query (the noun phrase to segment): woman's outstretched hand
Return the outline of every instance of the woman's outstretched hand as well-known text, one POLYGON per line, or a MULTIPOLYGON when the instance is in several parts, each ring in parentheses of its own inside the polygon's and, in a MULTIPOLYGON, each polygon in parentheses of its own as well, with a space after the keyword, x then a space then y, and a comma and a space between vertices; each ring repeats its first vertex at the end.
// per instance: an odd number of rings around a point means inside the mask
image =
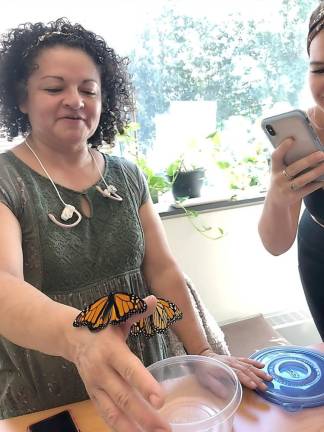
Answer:
POLYGON ((260 362, 252 359, 241 357, 236 357, 225 355, 219 355, 210 350, 207 350, 200 354, 216 359, 224 363, 228 366, 233 369, 242 384, 248 388, 253 389, 258 389, 264 391, 268 388, 265 382, 273 380, 271 379, 273 378, 261 369, 265 366, 260 362))
POLYGON ((85 385, 88 393, 105 422, 117 432, 149 432, 153 431, 160 432, 170 432, 171 428, 158 413, 157 409, 163 405, 164 399, 162 388, 147 370, 140 360, 131 352, 126 343, 131 325, 141 318, 151 315, 156 305, 156 299, 153 295, 144 299, 148 307, 145 313, 132 316, 124 323, 117 326, 109 326, 100 332, 89 332, 87 328, 75 329, 76 347, 74 351, 73 360, 85 385))

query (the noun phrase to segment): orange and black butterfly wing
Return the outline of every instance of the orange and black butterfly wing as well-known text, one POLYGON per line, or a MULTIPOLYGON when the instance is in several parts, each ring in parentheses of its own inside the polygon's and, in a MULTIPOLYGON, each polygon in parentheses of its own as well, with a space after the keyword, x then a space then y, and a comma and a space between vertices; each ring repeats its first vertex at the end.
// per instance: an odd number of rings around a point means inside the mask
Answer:
POLYGON ((176 321, 182 318, 183 314, 177 306, 178 305, 158 297, 158 300, 156 308, 152 315, 139 321, 132 326, 130 333, 132 336, 136 336, 142 334, 147 337, 150 337, 157 333, 164 333, 169 327, 172 324, 176 321))
POLYGON ((100 298, 80 312, 80 313, 76 318, 73 323, 74 327, 87 326, 91 330, 97 330, 103 328, 107 326, 109 322, 109 310, 111 307, 111 296, 109 295, 100 298))
POLYGON ((175 303, 169 302, 169 305, 172 310, 173 315, 173 319, 172 317, 171 321, 173 324, 174 322, 182 319, 183 318, 183 314, 182 312, 175 303))
POLYGON ((134 313, 141 313, 145 311, 147 307, 146 303, 136 295, 122 292, 115 292, 117 293, 112 293, 97 300, 86 308, 78 315, 73 323, 74 327, 87 326, 92 331, 101 329, 105 327, 109 324, 115 325, 125 321, 134 313))
POLYGON ((143 318, 131 326, 130 333, 131 336, 137 336, 140 334, 142 334, 147 337, 151 337, 152 336, 156 333, 153 326, 153 318, 151 314, 148 318, 143 318))
POLYGON ((159 297, 156 309, 152 315, 153 323, 153 327, 156 333, 164 333, 169 327, 173 323, 182 318, 183 314, 177 306, 176 304, 164 299, 160 298, 159 297))
POLYGON ((127 320, 131 315, 135 314, 139 314, 145 312, 147 308, 147 306, 144 300, 132 293, 117 292, 112 294, 112 306, 109 310, 108 314, 109 324, 116 325, 127 320))

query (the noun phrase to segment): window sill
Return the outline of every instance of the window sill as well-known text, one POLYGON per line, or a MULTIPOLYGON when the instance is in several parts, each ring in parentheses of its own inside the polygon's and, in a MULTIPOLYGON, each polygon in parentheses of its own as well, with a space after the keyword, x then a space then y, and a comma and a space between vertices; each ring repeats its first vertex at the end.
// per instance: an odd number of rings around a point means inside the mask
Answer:
MULTIPOLYGON (((210 199, 206 200, 202 196, 200 200, 196 198, 186 200, 183 204, 185 208, 192 211, 196 211, 200 213, 206 212, 217 211, 225 209, 235 208, 259 204, 263 202, 265 197, 265 192, 256 196, 248 196, 244 195, 235 197, 235 199, 221 199, 223 200, 216 199, 214 200, 210 199)), ((159 214, 162 219, 172 218, 184 215, 184 210, 176 204, 172 203, 163 202, 161 203, 154 204, 155 209, 159 214)))

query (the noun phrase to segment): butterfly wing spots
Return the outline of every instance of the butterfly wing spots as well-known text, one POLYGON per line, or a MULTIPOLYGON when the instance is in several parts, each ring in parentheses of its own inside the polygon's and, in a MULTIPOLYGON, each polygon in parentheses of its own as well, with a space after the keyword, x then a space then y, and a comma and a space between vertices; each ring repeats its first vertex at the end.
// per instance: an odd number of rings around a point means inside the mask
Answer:
POLYGON ((73 324, 75 327, 86 326, 90 329, 94 329, 101 328, 105 325, 105 320, 102 318, 109 303, 109 296, 105 296, 98 299, 94 302, 81 311, 74 321, 73 324))
POLYGON ((109 324, 115 325, 125 321, 134 313, 143 313, 147 308, 145 301, 133 294, 120 292, 116 292, 100 298, 81 311, 81 312, 76 318, 73 323, 74 327, 86 326, 92 331, 104 328, 109 324))
POLYGON ((154 325, 158 328, 162 328, 168 326, 172 324, 183 317, 182 313, 176 304, 167 300, 158 297, 157 307, 153 315, 154 319, 154 325))
POLYGON ((144 300, 134 294, 130 293, 125 293, 120 292, 112 294, 112 306, 109 312, 109 323, 113 325, 119 324, 125 321, 133 314, 139 314, 145 312, 147 308, 147 305, 144 300))
MULTIPOLYGON (((133 314, 139 314, 146 311, 147 306, 144 300, 132 293, 118 292, 114 292, 97 300, 81 311, 72 324, 76 327, 86 326, 92 331, 103 329, 108 325, 118 325, 125 321, 133 314)), ((182 318, 183 315, 177 305, 165 299, 158 298, 156 308, 151 316, 141 319, 130 327, 130 335, 135 336, 142 334, 147 337, 150 337, 157 333, 163 333, 176 321, 182 318)))
POLYGON ((137 336, 141 334, 145 336, 145 337, 149 337, 153 336, 156 332, 153 325, 153 317, 152 315, 146 318, 143 318, 137 322, 132 325, 130 331, 130 336, 137 336))
POLYGON ((169 324, 171 321, 168 320, 168 306, 166 301, 160 301, 163 299, 158 299, 157 306, 153 314, 152 315, 153 327, 156 333, 162 333, 167 329, 169 324))
POLYGON ((183 314, 176 304, 167 300, 162 299, 158 299, 158 300, 163 306, 163 312, 169 324, 173 323, 178 320, 182 319, 183 315, 183 314))
POLYGON ((141 320, 133 324, 132 325, 130 329, 129 335, 133 337, 136 336, 137 336, 141 333, 142 321, 144 320, 141 320))
POLYGON ((85 325, 84 322, 84 312, 80 312, 73 322, 73 326, 76 327, 82 327, 80 326, 85 325))
POLYGON ((146 318, 144 318, 132 325, 130 332, 130 336, 138 336, 140 333, 146 337, 151 337, 157 333, 161 334, 165 332, 174 322, 182 318, 183 314, 177 306, 177 305, 162 298, 158 298, 156 309, 154 310, 153 314, 146 318))

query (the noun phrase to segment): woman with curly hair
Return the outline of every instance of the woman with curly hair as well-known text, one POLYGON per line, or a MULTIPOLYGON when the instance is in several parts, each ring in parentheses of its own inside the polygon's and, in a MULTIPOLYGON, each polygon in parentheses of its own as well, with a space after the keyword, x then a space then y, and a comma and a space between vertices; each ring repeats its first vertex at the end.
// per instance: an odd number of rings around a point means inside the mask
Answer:
MULTIPOLYGON (((159 219, 154 212, 144 177, 135 165, 126 160, 101 153, 97 148, 104 142, 113 144, 116 132, 122 132, 133 107, 126 67, 128 62, 114 53, 102 38, 65 19, 48 23, 24 24, 2 36, 0 48, 0 127, 10 140, 22 136, 22 142, 0 157, 0 371, 0 417, 5 418, 90 398, 94 401, 105 421, 117 431, 170 430, 169 426, 156 410, 163 402, 162 390, 144 366, 174 354, 171 331, 148 338, 136 337, 128 338, 129 329, 136 321, 153 313, 157 302, 155 296, 173 300, 183 312, 183 320, 174 325, 179 348, 176 353, 187 353, 215 356, 233 367, 243 383, 252 388, 266 388, 263 379, 270 379, 260 369, 260 363, 246 359, 238 359, 214 353, 193 306, 185 280, 169 250, 159 219), (86 328, 74 328, 80 323, 77 319, 95 320, 94 328, 103 327, 103 316, 90 309, 90 317, 79 311, 102 296, 111 299, 115 292, 124 292, 146 301, 143 315, 134 315, 118 326, 107 326, 104 331, 91 332, 86 328)), ((119 310, 114 319, 122 321, 119 310)))

